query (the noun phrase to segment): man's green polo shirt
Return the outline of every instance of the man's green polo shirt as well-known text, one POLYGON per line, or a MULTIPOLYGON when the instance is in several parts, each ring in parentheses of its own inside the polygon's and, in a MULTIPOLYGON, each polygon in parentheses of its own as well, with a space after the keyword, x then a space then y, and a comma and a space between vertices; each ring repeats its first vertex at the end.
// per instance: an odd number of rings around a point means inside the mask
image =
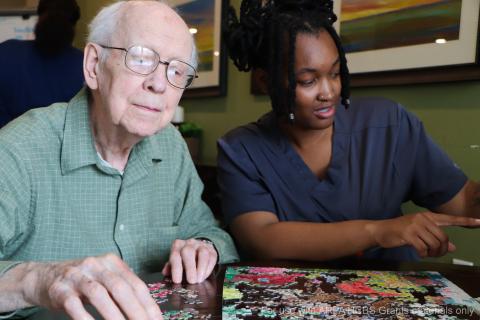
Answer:
POLYGON ((103 165, 94 147, 88 112, 87 93, 83 90, 68 103, 56 104, 49 107, 32 110, 0 130, 0 247, 0 272, 14 261, 54 261, 78 258, 112 252, 122 257, 135 272, 150 272, 159 271, 168 259, 170 247, 174 239, 207 238, 213 241, 219 253, 220 263, 232 262, 238 258, 233 242, 227 233, 218 228, 210 210, 200 198, 203 187, 190 157, 185 143, 176 129, 169 125, 158 133, 142 141, 133 147, 123 176, 115 169, 103 165))

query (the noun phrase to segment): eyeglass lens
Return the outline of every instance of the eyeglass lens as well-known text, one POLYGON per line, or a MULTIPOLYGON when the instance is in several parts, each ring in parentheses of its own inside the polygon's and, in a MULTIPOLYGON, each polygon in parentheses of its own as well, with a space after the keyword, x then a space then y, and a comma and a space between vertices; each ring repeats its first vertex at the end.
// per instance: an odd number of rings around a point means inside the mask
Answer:
POLYGON ((147 75, 155 71, 159 63, 166 64, 166 76, 168 81, 175 87, 184 88, 188 87, 192 82, 195 76, 195 69, 187 63, 178 60, 174 60, 167 62, 160 61, 159 55, 151 49, 139 46, 134 46, 129 48, 126 55, 126 66, 131 70, 137 73, 147 75))

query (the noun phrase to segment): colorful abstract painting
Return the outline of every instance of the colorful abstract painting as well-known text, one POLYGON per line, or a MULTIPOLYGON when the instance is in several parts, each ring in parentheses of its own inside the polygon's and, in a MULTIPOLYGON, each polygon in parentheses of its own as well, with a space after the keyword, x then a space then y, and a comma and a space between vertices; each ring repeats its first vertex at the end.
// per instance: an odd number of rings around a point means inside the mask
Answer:
POLYGON ((341 16, 340 33, 346 52, 354 52, 408 46, 421 44, 434 43, 438 39, 443 39, 447 41, 459 39, 462 0, 341 0, 341 16))
POLYGON ((464 319, 480 319, 480 304, 451 282, 436 272, 405 272, 303 269, 244 267, 229 267, 226 271, 223 293, 222 319, 280 319, 284 320, 315 319, 464 319))
POLYGON ((177 9, 186 22, 189 27, 193 27, 197 30, 194 36, 198 51, 199 62, 198 67, 198 71, 209 71, 213 70, 214 44, 214 12, 215 0, 190 0, 188 1, 180 1, 185 3, 176 6, 177 9))

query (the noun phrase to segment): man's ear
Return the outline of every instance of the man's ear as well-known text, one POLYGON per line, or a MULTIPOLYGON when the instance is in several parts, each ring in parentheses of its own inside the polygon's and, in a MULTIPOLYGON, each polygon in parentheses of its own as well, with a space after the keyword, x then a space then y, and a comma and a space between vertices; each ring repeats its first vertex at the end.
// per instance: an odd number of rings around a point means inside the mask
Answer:
POLYGON ((255 69, 252 73, 252 78, 253 76, 252 82, 252 86, 254 86, 253 90, 252 91, 257 93, 264 94, 269 94, 268 86, 268 82, 269 80, 267 72, 263 69, 255 69))
POLYGON ((98 72, 100 60, 100 47, 92 43, 87 43, 84 50, 84 55, 83 68, 86 85, 92 90, 96 90, 98 87, 98 72))

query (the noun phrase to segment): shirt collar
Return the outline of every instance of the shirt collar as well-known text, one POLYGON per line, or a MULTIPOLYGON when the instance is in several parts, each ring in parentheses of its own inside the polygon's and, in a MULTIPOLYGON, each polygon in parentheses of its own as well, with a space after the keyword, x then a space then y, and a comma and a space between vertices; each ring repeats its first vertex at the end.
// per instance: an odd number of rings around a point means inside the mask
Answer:
MULTIPOLYGON (((62 174, 66 174, 71 171, 89 165, 99 164, 100 160, 97 155, 97 152, 95 148, 90 123, 88 97, 87 91, 84 87, 68 104, 67 107, 61 155, 61 164, 62 174)), ((151 166, 153 160, 162 160, 165 154, 165 150, 157 143, 154 142, 154 137, 162 133, 157 133, 156 135, 146 138, 141 141, 130 151, 135 154, 145 166, 151 166)))
POLYGON ((86 89, 84 88, 68 103, 67 107, 64 130, 61 155, 61 163, 62 175, 81 167, 97 163, 96 150, 93 143, 93 139, 90 126, 88 107, 88 98, 86 89))

